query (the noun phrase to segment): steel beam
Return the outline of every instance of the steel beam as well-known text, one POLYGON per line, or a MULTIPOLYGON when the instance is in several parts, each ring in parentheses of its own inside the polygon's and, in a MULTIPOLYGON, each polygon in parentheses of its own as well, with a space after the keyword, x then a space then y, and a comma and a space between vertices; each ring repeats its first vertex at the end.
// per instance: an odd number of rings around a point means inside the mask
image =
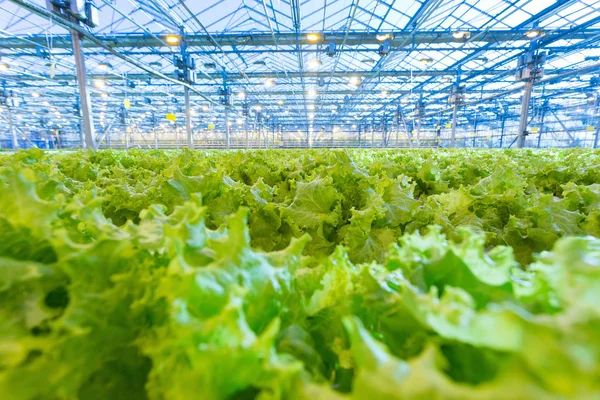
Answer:
MULTIPOLYGON (((306 71, 290 71, 286 74, 282 73, 264 71, 243 73, 227 73, 227 81, 262 79, 270 78, 280 81, 304 78, 318 78, 326 76, 337 78, 347 79, 352 76, 363 76, 372 72, 364 70, 348 70, 344 71, 328 72, 306 71)), ((395 78, 407 78, 406 80, 417 77, 456 77, 456 70, 445 69, 447 70, 426 70, 417 72, 408 70, 393 70, 381 71, 376 74, 380 77, 395 78)), ((52 78, 48 75, 38 75, 34 76, 15 74, 6 74, 2 77, 8 81, 23 82, 36 82, 36 86, 45 80, 49 82, 54 82, 58 84, 62 82, 74 82, 77 76, 69 74, 62 74, 56 75, 52 78)), ((513 68, 496 70, 480 69, 481 70, 471 70, 467 75, 476 74, 480 76, 501 76, 514 72, 513 68)), ((163 78, 156 78, 149 74, 132 73, 127 75, 127 80, 144 82, 152 79, 150 84, 163 82, 163 78)), ((213 72, 197 76, 199 85, 215 80, 220 81, 223 76, 222 72, 213 72)), ((108 81, 123 81, 123 76, 114 74, 90 74, 89 79, 100 79, 108 81)), ((578 70, 571 68, 563 68, 559 69, 545 69, 545 75, 549 77, 578 70)), ((514 78, 509 81, 514 83, 514 78)), ((264 82, 256 82, 262 85, 264 82)), ((220 84, 215 81, 215 85, 220 84)))
MULTIPOLYGON (((391 47, 403 47, 402 43, 421 44, 464 43, 463 38, 455 39, 451 30, 415 30, 411 28, 400 31, 378 31, 364 32, 352 31, 347 33, 343 31, 323 32, 323 44, 333 41, 340 46, 345 40, 345 46, 378 46, 382 43, 377 38, 378 34, 392 34, 391 47)), ((185 35, 189 47, 213 47, 217 45, 222 48, 264 46, 262 47, 290 46, 294 47, 298 44, 302 46, 316 46, 314 42, 310 41, 304 36, 297 37, 295 32, 279 32, 274 37, 270 32, 252 33, 200 34, 185 35)), ((167 47, 164 40, 164 34, 143 34, 131 32, 108 35, 96 35, 97 41, 84 39, 81 45, 85 48, 94 48, 103 47, 98 41, 104 45, 114 49, 123 48, 142 48, 146 47, 159 48, 167 47)), ((528 29, 519 29, 487 30, 469 30, 471 36, 470 43, 497 43, 521 41, 529 42, 526 36, 528 29)), ((23 35, 14 37, 0 38, 0 48, 21 49, 47 46, 47 39, 45 35, 23 35)), ((600 34, 600 29, 590 28, 582 31, 574 32, 569 29, 558 29, 546 32, 545 40, 557 37, 566 40, 587 40, 600 34)), ((54 35, 52 41, 52 49, 70 48, 70 39, 65 35, 54 35)), ((27 2, 9 0, 20 5, 27 2)))

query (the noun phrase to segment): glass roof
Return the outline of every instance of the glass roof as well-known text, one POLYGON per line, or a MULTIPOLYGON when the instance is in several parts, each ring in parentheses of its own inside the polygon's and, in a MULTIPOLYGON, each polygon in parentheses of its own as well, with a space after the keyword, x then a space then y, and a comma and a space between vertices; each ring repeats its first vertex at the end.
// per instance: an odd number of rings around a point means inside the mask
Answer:
MULTIPOLYGON (((173 56, 179 53, 179 47, 165 44, 165 34, 185 32, 189 52, 197 61, 198 77, 192 99, 198 109, 212 103, 210 112, 219 113, 219 89, 225 85, 237 93, 246 92, 245 102, 264 107, 265 114, 283 124, 326 125, 367 122, 376 117, 392 115, 399 106, 413 108, 421 98, 426 110, 445 110, 450 89, 459 79, 469 101, 507 91, 501 102, 518 105, 520 99, 513 92, 524 85, 514 77, 518 57, 532 47, 548 53, 544 75, 547 79, 575 69, 596 66, 600 58, 600 0, 209 0, 195 1, 173 0, 95 0, 100 12, 100 26, 86 30, 103 43, 103 48, 84 39, 86 59, 92 97, 100 109, 109 110, 119 108, 124 97, 139 101, 140 114, 152 109, 180 111, 182 86, 152 75, 138 65, 173 77, 173 56), (385 43, 383 34, 388 36, 390 48, 383 53, 379 48, 385 43), (316 42, 307 39, 309 33, 321 34, 316 42), (533 39, 525 34, 535 29, 541 33, 533 39), (335 46, 333 53, 327 54, 330 42, 335 46), (147 98, 154 99, 151 106, 141 101, 147 98)), ((77 98, 76 74, 69 32, 50 16, 31 11, 46 8, 45 0, 0 0, 0 61, 10 67, 0 72, 0 81, 26 104, 50 104, 58 110, 55 114, 67 115, 77 98)), ((584 92, 595 91, 589 79, 599 71, 591 69, 584 74, 536 85, 534 97, 544 96, 560 106, 585 97, 584 92)), ((242 107, 241 96, 233 103, 237 113, 242 107)), ((498 101, 485 103, 491 108, 498 107, 498 101)))

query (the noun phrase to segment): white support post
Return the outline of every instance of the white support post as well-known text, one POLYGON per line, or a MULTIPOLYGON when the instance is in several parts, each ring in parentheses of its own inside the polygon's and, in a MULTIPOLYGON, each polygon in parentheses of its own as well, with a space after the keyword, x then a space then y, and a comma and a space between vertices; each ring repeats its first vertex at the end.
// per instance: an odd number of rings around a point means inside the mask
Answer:
POLYGON ((19 147, 18 142, 16 131, 14 124, 11 107, 7 104, 6 106, 8 115, 9 129, 11 137, 12 147, 13 151, 17 151, 19 147))
POLYGON ((225 104, 225 141, 226 149, 230 149, 230 135, 229 116, 229 106, 225 104))
POLYGON ((190 94, 190 89, 187 87, 184 88, 185 103, 186 121, 186 125, 187 145, 189 149, 194 150, 194 143, 192 127, 191 113, 190 94))
POLYGON ((456 145, 456 135, 457 121, 458 103, 455 102, 453 106, 453 113, 451 131, 451 146, 453 149, 456 145))
POLYGON ((246 149, 250 148, 249 147, 249 121, 248 112, 247 110, 245 117, 245 131, 246 149))
POLYGON ((74 57, 76 66, 81 110, 82 116, 82 123, 86 148, 96 150, 95 135, 95 130, 93 122, 91 102, 90 96, 87 87, 87 78, 84 55, 82 51, 80 34, 75 30, 71 30, 71 34, 73 46, 74 57))
POLYGON ((528 121, 528 114, 531 96, 533 88, 533 80, 527 80, 522 99, 519 129, 518 134, 517 144, 517 148, 521 148, 524 147, 525 141, 525 137, 527 133, 528 121))

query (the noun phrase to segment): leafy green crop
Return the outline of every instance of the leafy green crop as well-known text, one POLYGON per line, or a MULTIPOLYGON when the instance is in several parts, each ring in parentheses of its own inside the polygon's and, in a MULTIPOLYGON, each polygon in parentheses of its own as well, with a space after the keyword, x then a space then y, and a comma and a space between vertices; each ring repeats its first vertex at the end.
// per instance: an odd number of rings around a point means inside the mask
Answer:
POLYGON ((34 149, 0 157, 0 398, 13 400, 130 399, 174 400, 185 399, 595 399, 600 394, 600 152, 577 150, 538 151, 411 151, 120 152, 112 151, 47 154, 34 149))

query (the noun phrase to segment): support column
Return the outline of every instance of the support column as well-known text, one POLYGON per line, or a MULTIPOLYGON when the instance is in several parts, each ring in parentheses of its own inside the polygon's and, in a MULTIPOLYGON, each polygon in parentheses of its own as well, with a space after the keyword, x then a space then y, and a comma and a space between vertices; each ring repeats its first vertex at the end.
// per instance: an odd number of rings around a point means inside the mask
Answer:
POLYGON ((548 110, 549 104, 548 99, 546 99, 543 104, 541 116, 540 121, 540 128, 538 136, 537 148, 539 149, 541 146, 541 140, 543 133, 545 129, 545 115, 547 108, 548 110))
POLYGON ((246 110, 245 121, 245 133, 246 145, 246 149, 250 148, 249 147, 249 131, 248 110, 246 110))
POLYGON ((77 75, 81 106, 82 119, 82 123, 85 140, 85 146, 89 149, 96 150, 95 137, 95 133, 92 114, 91 99, 87 87, 87 78, 84 55, 81 45, 81 40, 79 32, 71 29, 71 35, 72 39, 74 56, 76 65, 77 75))
POLYGON ((453 108, 453 113, 451 131, 451 147, 454 148, 456 144, 456 133, 457 121, 458 103, 454 103, 453 108))
POLYGON ((504 105, 503 107, 503 111, 501 119, 501 131, 499 143, 499 148, 503 148, 503 141, 504 137, 506 120, 508 113, 508 106, 504 105))
POLYGON ((194 143, 192 125, 191 114, 190 89, 187 87, 184 88, 185 103, 186 123, 186 127, 187 145, 189 149, 194 150, 194 143))
POLYGON ((358 128, 358 147, 360 148, 362 147, 361 138, 362 129, 362 125, 359 125, 358 128))
POLYGON ((533 88, 533 80, 528 80, 526 83, 522 99, 522 103, 519 128, 517 142, 517 148, 521 148, 524 147, 526 134, 527 134, 528 118, 528 114, 530 101, 533 88))
POLYGON ((478 117, 478 112, 476 109, 474 124, 474 134, 472 140, 472 148, 475 148, 476 142, 477 131, 478 117))
POLYGON ((417 120, 416 140, 417 147, 419 148, 420 146, 420 140, 421 122, 421 117, 420 114, 417 120))
POLYGON ((224 115, 225 123, 225 144, 227 149, 230 149, 230 135, 229 116, 229 106, 225 104, 225 111, 224 115))
POLYGON ((395 144, 397 148, 398 146, 399 140, 400 120, 400 106, 398 106, 395 117, 396 117, 395 136, 395 144))
POLYGON ((599 142, 600 122, 600 98, 597 98, 596 101, 595 111, 596 121, 595 120, 596 129, 594 137, 593 145, 591 146, 595 149, 598 148, 599 142))
POLYGON ((11 137, 12 147, 13 151, 17 151, 19 147, 18 142, 16 131, 14 125, 14 124, 11 107, 7 104, 6 106, 8 115, 9 129, 11 137))

